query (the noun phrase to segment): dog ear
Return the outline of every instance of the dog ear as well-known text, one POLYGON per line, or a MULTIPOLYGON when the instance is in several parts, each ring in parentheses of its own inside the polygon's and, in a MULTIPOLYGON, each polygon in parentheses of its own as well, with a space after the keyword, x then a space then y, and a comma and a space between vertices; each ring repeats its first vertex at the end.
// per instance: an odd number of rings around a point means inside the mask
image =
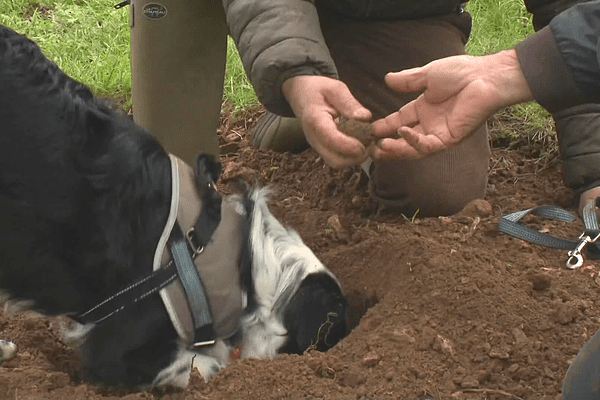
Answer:
POLYGON ((83 145, 83 149, 86 154, 94 154, 102 151, 109 138, 109 134, 111 121, 110 116, 101 109, 93 108, 85 108, 85 125, 87 133, 83 145))
POLYGON ((199 188, 206 187, 209 183, 213 183, 217 181, 221 174, 221 165, 211 154, 200 153, 196 159, 194 170, 195 175, 198 181, 199 188))
POLYGON ((194 167, 194 172, 197 183, 197 189, 202 200, 202 210, 195 227, 194 233, 197 243, 204 245, 209 241, 214 231, 220 222, 221 218, 221 195, 215 190, 214 183, 218 180, 221 170, 220 162, 219 164, 212 155, 200 153, 197 158, 194 167))

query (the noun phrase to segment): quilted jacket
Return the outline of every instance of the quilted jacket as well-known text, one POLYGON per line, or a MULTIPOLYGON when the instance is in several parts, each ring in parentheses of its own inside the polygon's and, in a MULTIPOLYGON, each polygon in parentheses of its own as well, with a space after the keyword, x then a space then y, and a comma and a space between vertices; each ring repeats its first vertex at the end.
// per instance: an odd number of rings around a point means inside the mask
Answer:
MULTIPOLYGON (((281 92, 282 83, 288 78, 298 75, 320 75, 337 78, 337 71, 321 33, 316 6, 328 8, 345 15, 361 19, 373 19, 392 18, 405 19, 420 18, 447 14, 459 9, 465 0, 265 0, 223 0, 229 29, 238 49, 247 74, 257 94, 259 101, 269 110, 279 115, 292 116, 292 111, 281 92)), ((526 5, 534 15, 534 21, 538 29, 548 23, 553 16, 578 1, 574 0, 526 0, 526 5)))

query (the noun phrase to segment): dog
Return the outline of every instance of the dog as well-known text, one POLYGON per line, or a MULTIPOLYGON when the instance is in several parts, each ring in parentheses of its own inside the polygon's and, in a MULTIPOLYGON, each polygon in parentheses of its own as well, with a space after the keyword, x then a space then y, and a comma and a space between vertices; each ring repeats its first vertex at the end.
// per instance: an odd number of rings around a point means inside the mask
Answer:
MULTIPOLYGON (((47 316, 65 316, 73 320, 67 336, 78 343, 85 380, 108 387, 150 388, 167 386, 185 388, 193 365, 207 380, 230 363, 233 350, 241 347, 241 358, 273 357, 281 353, 301 354, 310 349, 326 351, 347 335, 348 302, 337 279, 317 258, 295 231, 286 228, 270 213, 266 188, 248 187, 235 195, 221 196, 213 187, 220 174, 220 165, 208 155, 200 155, 193 170, 167 153, 157 140, 127 117, 94 97, 88 87, 70 78, 43 55, 36 43, 0 25, 0 292, 6 301, 6 308, 14 311, 31 310, 47 316), (187 297, 188 309, 203 296, 208 298, 208 310, 195 308, 190 319, 196 323, 203 312, 217 326, 221 302, 211 299, 210 287, 204 280, 205 293, 187 291, 185 273, 172 266, 176 253, 201 259, 214 242, 227 250, 228 240, 238 243, 235 251, 213 251, 213 263, 226 263, 234 274, 223 283, 232 288, 234 311, 228 314, 228 331, 224 334, 209 324, 201 327, 211 340, 199 344, 185 336, 165 298, 168 288, 178 286, 187 297), (183 253, 171 249, 171 263, 155 264, 170 256, 158 253, 171 217, 177 168, 191 174, 193 195, 201 199, 202 213, 192 224, 200 234, 189 239, 183 253), (221 229, 228 214, 237 221, 236 229, 221 229), (169 276, 155 286, 142 288, 160 274, 169 276), (135 297, 103 311, 115 298, 135 297), (200 241, 209 248, 194 248, 191 239, 200 241)), ((197 323, 194 332, 201 332, 197 323)))

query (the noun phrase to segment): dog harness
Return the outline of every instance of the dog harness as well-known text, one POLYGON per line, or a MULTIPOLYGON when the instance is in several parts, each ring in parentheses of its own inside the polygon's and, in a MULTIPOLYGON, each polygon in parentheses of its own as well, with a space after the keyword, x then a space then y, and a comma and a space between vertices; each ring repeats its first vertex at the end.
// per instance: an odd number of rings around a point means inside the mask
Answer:
POLYGON ((179 278, 159 292, 176 330, 184 342, 196 346, 214 343, 215 337, 228 338, 238 330, 242 309, 242 292, 239 282, 238 266, 244 238, 240 234, 240 228, 247 217, 240 204, 228 198, 223 198, 221 206, 222 214, 220 223, 215 230, 209 242, 202 248, 196 248, 191 237, 191 232, 200 215, 202 204, 194 180, 194 174, 191 168, 177 157, 170 155, 172 174, 172 195, 170 215, 156 250, 153 269, 156 270, 169 263, 169 254, 165 250, 166 244, 171 236, 171 258, 177 266, 179 278), (190 246, 194 256, 193 263, 190 255, 190 246))
POLYGON ((241 203, 226 197, 221 200, 221 219, 207 243, 198 245, 194 239, 194 226, 200 217, 203 207, 192 169, 177 157, 170 155, 172 178, 172 196, 169 216, 155 252, 152 273, 115 294, 89 310, 71 318, 81 323, 99 323, 125 308, 129 304, 135 303, 158 291, 174 327, 183 342, 193 347, 213 344, 217 337, 227 339, 238 331, 243 305, 238 266, 245 238, 240 233, 248 217, 241 203))

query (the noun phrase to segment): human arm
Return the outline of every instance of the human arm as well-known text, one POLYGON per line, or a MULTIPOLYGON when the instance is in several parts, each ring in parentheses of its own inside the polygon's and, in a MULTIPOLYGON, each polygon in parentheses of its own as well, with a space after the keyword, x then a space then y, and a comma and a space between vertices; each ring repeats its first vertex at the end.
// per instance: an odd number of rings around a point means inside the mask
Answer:
MULTIPOLYGON (((420 157, 442 149, 457 143, 467 135, 475 122, 483 123, 486 117, 501 107, 512 103, 503 102, 493 93, 502 87, 500 77, 510 84, 504 86, 503 90, 511 90, 512 85, 522 86, 524 77, 533 97, 543 106, 552 112, 572 106, 600 100, 600 72, 598 68, 598 27, 600 23, 600 2, 596 1, 573 7, 552 20, 550 25, 524 41, 516 47, 517 63, 513 60, 511 64, 520 68, 522 74, 506 74, 500 67, 502 63, 496 64, 498 55, 475 57, 461 56, 463 63, 458 67, 446 60, 438 60, 422 68, 404 71, 390 76, 396 90, 409 91, 427 89, 425 94, 385 119, 375 123, 378 134, 384 137, 396 128, 405 137, 394 142, 388 138, 381 141, 376 156, 383 158, 404 157, 420 157), (483 97, 478 90, 466 96, 466 89, 477 88, 472 82, 479 82, 483 76, 491 85, 483 97), (436 107, 439 112, 442 105, 444 114, 431 113, 436 107), (435 80, 427 81, 430 71, 435 80), (402 125, 414 125, 413 129, 407 128, 402 125), (463 115, 453 114, 462 109, 463 115), (422 135, 435 135, 427 138, 422 135), (435 64, 438 69, 430 68, 435 64), (415 71, 420 78, 414 76, 415 71)), ((525 101, 532 98, 521 99, 517 101, 525 101)))
POLYGON ((401 135, 401 139, 381 139, 374 155, 378 158, 395 158, 399 156, 407 158, 418 158, 453 146, 468 136, 492 114, 503 107, 532 99, 532 95, 520 67, 515 50, 509 50, 488 56, 476 57, 463 55, 436 60, 423 67, 387 74, 386 83, 395 90, 405 92, 425 91, 417 99, 407 104, 398 111, 374 123, 377 135, 388 136, 397 131, 401 135))
POLYGON ((361 162, 369 155, 361 142, 340 133, 334 119, 343 114, 348 117, 369 120, 372 115, 352 95, 346 85, 337 79, 337 72, 321 33, 315 6, 309 1, 268 0, 224 0, 229 26, 247 73, 261 102, 270 111, 281 116, 295 116, 300 120, 308 141, 323 157, 328 164, 335 166, 353 165, 361 162))
POLYGON ((230 33, 236 45, 246 72, 253 86, 259 100, 269 111, 279 115, 291 117, 293 112, 282 91, 283 82, 291 77, 300 75, 311 76, 324 76, 337 79, 337 71, 321 32, 316 8, 310 1, 268 0, 222 0, 230 33))

